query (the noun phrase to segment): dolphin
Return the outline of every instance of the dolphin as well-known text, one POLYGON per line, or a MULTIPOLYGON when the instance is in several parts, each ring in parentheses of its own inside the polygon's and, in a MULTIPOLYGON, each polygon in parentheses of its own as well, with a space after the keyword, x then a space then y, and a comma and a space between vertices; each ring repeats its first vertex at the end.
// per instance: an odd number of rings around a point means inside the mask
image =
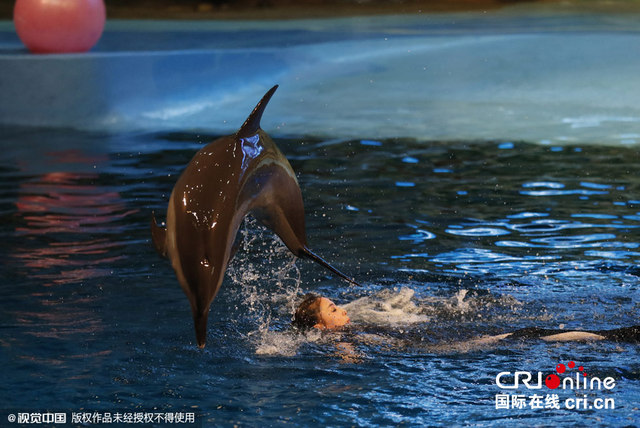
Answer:
POLYGON ((151 220, 152 241, 157 251, 170 260, 179 282, 191 305, 197 343, 200 348, 205 347, 208 316, 211 304, 220 289, 226 269, 237 248, 236 236, 244 217, 250 213, 278 236, 292 253, 298 257, 311 259, 352 284, 359 285, 356 281, 338 270, 308 248, 306 239, 304 209, 301 191, 295 174, 288 161, 272 140, 260 127, 260 121, 266 106, 278 87, 277 84, 267 92, 237 132, 233 135, 222 137, 210 143, 195 154, 173 188, 168 205, 165 228, 158 225, 153 212, 151 220))

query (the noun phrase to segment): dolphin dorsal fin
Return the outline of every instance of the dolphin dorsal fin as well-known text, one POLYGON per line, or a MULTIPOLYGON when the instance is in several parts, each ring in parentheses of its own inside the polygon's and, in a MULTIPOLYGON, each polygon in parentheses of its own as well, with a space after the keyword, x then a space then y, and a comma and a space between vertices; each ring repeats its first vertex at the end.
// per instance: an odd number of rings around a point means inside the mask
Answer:
POLYGON ((238 138, 246 138, 254 136, 260 128, 260 122, 263 113, 270 99, 277 89, 279 85, 275 85, 267 92, 256 106, 239 130, 236 134, 238 138))

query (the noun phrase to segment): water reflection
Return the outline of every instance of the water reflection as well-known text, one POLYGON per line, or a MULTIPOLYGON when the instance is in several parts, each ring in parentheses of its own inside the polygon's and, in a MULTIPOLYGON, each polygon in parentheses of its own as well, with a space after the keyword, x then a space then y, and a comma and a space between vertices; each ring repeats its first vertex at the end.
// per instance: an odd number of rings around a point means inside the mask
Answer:
POLYGON ((98 186, 89 184, 99 176, 69 172, 52 172, 24 182, 20 184, 16 203, 18 223, 14 231, 28 243, 47 243, 45 245, 17 247, 12 254, 16 262, 25 269, 24 273, 32 278, 43 279, 42 286, 80 282, 85 279, 103 276, 109 272, 108 267, 101 269, 121 257, 114 251, 120 244, 100 235, 120 232, 123 229, 111 224, 126 217, 129 213, 118 193, 113 191, 104 191, 98 186))
MULTIPOLYGON (((16 163, 22 171, 12 172, 11 178, 17 186, 12 221, 14 234, 8 254, 10 271, 24 282, 34 285, 21 291, 29 294, 23 298, 30 300, 29 310, 11 308, 7 311, 28 335, 41 339, 61 339, 72 337, 93 335, 104 330, 102 317, 94 310, 102 298, 103 288, 101 280, 113 274, 113 266, 124 257, 120 251, 124 243, 114 238, 125 232, 125 218, 135 211, 128 208, 116 188, 100 184, 99 166, 108 162, 108 156, 75 149, 62 149, 33 154, 27 163, 21 159, 16 163), (33 174, 33 165, 43 165, 44 173, 33 174)), ((69 363, 71 356, 54 353, 57 364, 69 363)))
POLYGON ((110 251, 119 244, 108 239, 95 237, 99 234, 119 231, 109 224, 128 215, 117 192, 109 191, 103 192, 95 185, 86 184, 96 179, 98 175, 89 175, 70 172, 52 172, 20 184, 16 206, 17 210, 16 215, 20 220, 16 228, 17 236, 23 237, 28 241, 48 241, 46 246, 16 248, 12 255, 18 263, 26 269, 25 273, 31 277, 44 280, 42 286, 79 282, 85 279, 102 276, 108 273, 108 268, 100 269, 99 265, 105 265, 120 259, 110 251), (69 241, 65 234, 72 235, 69 241))

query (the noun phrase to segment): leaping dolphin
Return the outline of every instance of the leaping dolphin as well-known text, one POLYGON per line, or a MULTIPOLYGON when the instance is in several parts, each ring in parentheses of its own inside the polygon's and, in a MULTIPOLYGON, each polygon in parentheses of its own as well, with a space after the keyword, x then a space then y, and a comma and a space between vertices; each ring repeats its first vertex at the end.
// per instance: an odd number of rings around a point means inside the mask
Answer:
POLYGON ((228 264, 235 253, 234 242, 243 218, 250 213, 277 234, 294 255, 311 259, 353 284, 358 285, 356 281, 339 271, 309 249, 307 243, 302 195, 295 174, 287 160, 272 140, 260 127, 260 121, 265 108, 278 86, 277 84, 266 93, 236 134, 219 138, 198 151, 179 178, 171 194, 166 215, 166 228, 158 227, 154 213, 151 220, 152 240, 158 252, 170 260, 179 282, 191 305, 197 342, 200 349, 205 346, 208 314, 211 304, 220 288, 228 264))

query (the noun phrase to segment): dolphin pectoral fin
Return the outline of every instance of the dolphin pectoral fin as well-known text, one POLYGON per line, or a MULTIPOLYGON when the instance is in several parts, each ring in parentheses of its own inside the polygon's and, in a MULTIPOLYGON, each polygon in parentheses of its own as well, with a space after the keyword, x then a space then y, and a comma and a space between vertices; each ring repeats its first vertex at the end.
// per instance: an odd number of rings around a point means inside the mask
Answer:
POLYGON ((326 261, 319 256, 314 253, 308 248, 305 245, 300 251, 299 256, 308 258, 314 261, 347 281, 352 284, 358 286, 362 286, 352 278, 343 273, 331 265, 326 261))
POLYGON ((152 241, 155 248, 160 255, 167 258, 166 243, 166 228, 158 226, 155 217, 155 213, 152 211, 151 222, 152 241))

